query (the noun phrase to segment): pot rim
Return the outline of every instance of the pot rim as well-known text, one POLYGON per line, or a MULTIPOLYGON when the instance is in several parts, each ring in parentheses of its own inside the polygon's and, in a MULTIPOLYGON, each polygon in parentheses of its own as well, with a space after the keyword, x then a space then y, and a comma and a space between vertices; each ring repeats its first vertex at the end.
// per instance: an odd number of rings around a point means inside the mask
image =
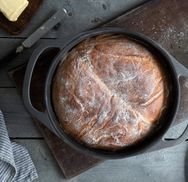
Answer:
POLYGON ((45 103, 48 115, 50 119, 52 128, 58 135, 63 140, 74 148, 86 154, 90 154, 97 157, 108 158, 122 158, 124 157, 142 153, 147 151, 147 149, 151 147, 161 140, 162 137, 169 128, 174 120, 179 106, 180 96, 180 87, 177 73, 172 61, 171 57, 168 52, 152 40, 145 36, 139 33, 130 32, 123 29, 109 27, 111 28, 104 28, 96 29, 82 33, 73 38, 60 52, 58 56, 54 60, 49 69, 46 80, 45 85, 45 103), (175 87, 172 89, 176 89, 176 98, 174 98, 174 104, 173 113, 171 113, 171 120, 167 122, 166 126, 163 130, 159 129, 161 133, 155 136, 146 144, 140 147, 138 151, 137 149, 128 151, 126 146, 124 152, 119 152, 119 150, 114 152, 91 148, 82 144, 72 137, 63 131, 60 127, 53 107, 51 95, 52 90, 51 87, 53 83, 53 77, 55 73, 56 69, 67 53, 75 46, 79 43, 87 38, 89 38, 103 34, 122 34, 126 36, 139 42, 145 46, 149 46, 156 51, 161 54, 161 56, 165 59, 166 63, 171 70, 170 71, 173 76, 174 82, 175 87))

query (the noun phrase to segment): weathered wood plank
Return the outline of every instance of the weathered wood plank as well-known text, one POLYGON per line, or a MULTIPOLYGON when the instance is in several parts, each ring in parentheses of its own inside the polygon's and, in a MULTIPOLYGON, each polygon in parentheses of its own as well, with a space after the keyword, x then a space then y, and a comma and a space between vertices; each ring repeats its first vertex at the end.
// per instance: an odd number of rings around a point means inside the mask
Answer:
MULTIPOLYGON (((22 43, 25 39, 26 38, 7 38, 1 37, 0 40, 0 50, 1 48, 0 54, 0 58, 1 58, 5 55, 11 50, 14 48, 15 48, 22 43)), ((55 39, 43 38, 40 40, 42 41, 38 41, 44 43, 50 40, 54 40, 55 39)), ((24 53, 27 51, 22 52, 24 53)), ((32 50, 31 51, 32 53, 32 50)))
POLYGON ((40 178, 34 181, 37 182, 52 182, 50 181, 58 182, 62 181, 63 177, 63 175, 57 164, 48 148, 48 147, 44 140, 33 140, 31 139, 25 140, 15 139, 17 140, 12 140, 14 141, 21 144, 27 148, 34 163, 37 169, 39 177, 40 178))
POLYGON ((5 113, 12 114, 10 113, 15 114, 15 113, 24 116, 22 117, 26 116, 30 116, 29 115, 24 107, 23 103, 21 99, 21 97, 16 89, 17 88, 0 88, 0 109, 5 113))
POLYGON ((31 118, 29 113, 26 110, 21 99, 21 97, 16 88, 0 88, 0 108, 3 112, 5 116, 6 121, 9 132, 10 137, 30 138, 31 137, 36 138, 41 137, 41 135, 35 126, 31 118))
MULTIPOLYGON (((38 27, 50 16, 58 9, 62 8, 66 8, 69 12, 69 16, 62 22, 63 26, 61 27, 61 31, 57 31, 53 30, 44 37, 46 37, 51 38, 65 36, 66 38, 67 34, 70 34, 75 33, 86 29, 94 27, 115 17, 119 15, 137 5, 147 0, 119 0, 118 3, 116 1, 102 0, 88 0, 90 1, 82 0, 77 1, 65 0, 66 1, 58 0, 45 0, 45 1, 40 8, 33 18, 30 22, 29 25, 21 35, 20 35, 16 37, 25 37, 29 35, 31 33, 38 27), (66 27, 66 29, 63 28, 66 27)), ((2 30, 0 30, 0 37, 9 37, 11 36, 2 30)))
POLYGON ((4 115, 9 135, 12 138, 43 138, 42 134, 40 132, 36 126, 34 122, 30 116, 24 116, 21 114, 13 114, 5 113, 4 115))
MULTIPOLYGON (((12 50, 14 49, 19 45, 26 39, 24 38, 0 38, 0 59, 4 57, 8 53, 12 50)), ((54 39, 52 39, 42 38, 38 43, 31 48, 27 49, 24 50, 21 55, 18 56, 16 60, 19 59, 17 60, 23 59, 23 60, 29 56, 38 45, 43 44, 50 43, 48 44, 54 43, 54 39)), ((12 65, 14 65, 13 63, 12 65)), ((56 42, 56 39, 55 40, 56 42)))
POLYGON ((26 110, 22 102, 21 97, 17 91, 16 88, 1 88, 0 91, 0 110, 2 110, 4 114, 6 122, 7 127, 9 132, 9 136, 15 138, 37 138, 42 137, 39 131, 35 125, 29 114, 26 110))
POLYGON ((35 182, 52 182, 50 181, 60 182, 64 181, 71 182, 79 182, 77 181, 86 182, 90 181, 93 182, 97 182, 101 181, 106 182, 120 182, 124 181, 129 182, 138 182, 142 181, 147 182, 165 182, 163 181, 172 182, 181 182, 188 181, 188 176, 187 172, 188 168, 188 144, 186 143, 181 144, 178 146, 151 153, 144 154, 129 158, 117 160, 110 160, 106 161, 98 166, 93 168, 82 174, 70 180, 64 180, 63 176, 51 154, 47 146, 43 140, 14 140, 23 145, 27 148, 36 167, 38 171, 39 179, 35 182))

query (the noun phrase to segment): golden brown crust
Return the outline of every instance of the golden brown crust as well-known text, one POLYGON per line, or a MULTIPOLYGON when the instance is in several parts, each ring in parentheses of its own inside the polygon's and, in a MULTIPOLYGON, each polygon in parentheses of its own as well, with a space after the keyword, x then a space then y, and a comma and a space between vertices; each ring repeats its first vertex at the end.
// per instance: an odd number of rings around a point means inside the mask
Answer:
POLYGON ((54 79, 53 88, 53 100, 54 108, 60 123, 63 129, 78 140, 92 147, 112 150, 116 150, 133 143, 139 140, 148 133, 157 121, 164 106, 165 102, 165 78, 159 66, 156 58, 142 46, 133 41, 121 36, 111 36, 105 35, 85 40, 74 48, 67 56, 64 61, 60 64, 54 79))

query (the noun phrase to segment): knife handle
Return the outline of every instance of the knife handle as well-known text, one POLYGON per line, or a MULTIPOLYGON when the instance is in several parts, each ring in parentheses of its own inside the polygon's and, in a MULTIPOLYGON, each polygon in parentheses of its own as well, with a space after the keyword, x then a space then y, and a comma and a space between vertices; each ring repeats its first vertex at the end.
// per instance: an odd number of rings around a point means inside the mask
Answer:
POLYGON ((67 16, 67 10, 65 9, 60 9, 50 18, 34 32, 21 44, 26 48, 28 48, 32 46, 42 37, 50 30, 56 25, 61 22, 63 18, 64 18, 66 14, 67 16))

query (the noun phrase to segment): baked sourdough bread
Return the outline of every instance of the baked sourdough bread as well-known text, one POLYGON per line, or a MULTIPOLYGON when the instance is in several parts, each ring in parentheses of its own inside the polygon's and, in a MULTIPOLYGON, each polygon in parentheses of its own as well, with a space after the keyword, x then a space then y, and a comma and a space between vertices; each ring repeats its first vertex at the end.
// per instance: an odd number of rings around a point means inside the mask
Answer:
POLYGON ((140 140, 150 132, 156 125, 161 114, 165 106, 166 95, 165 86, 165 78, 157 57, 153 55, 144 47, 133 40, 129 39, 124 36, 112 35, 100 35, 95 37, 85 40, 72 49, 62 61, 59 65, 53 81, 52 92, 52 97, 54 109, 62 129, 78 141, 90 147, 108 150, 118 150, 123 147, 128 146, 140 140))

